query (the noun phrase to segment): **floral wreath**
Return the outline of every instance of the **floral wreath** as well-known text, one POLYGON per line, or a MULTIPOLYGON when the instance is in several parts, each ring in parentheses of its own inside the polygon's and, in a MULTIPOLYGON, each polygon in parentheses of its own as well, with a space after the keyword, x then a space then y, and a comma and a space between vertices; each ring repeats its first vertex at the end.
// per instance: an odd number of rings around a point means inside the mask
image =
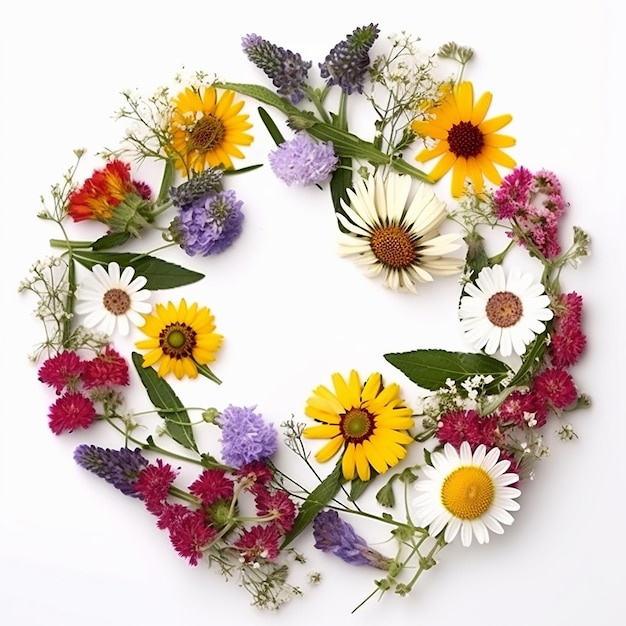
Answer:
MULTIPOLYGON (((563 441, 577 437, 566 416, 590 403, 570 374, 587 345, 582 325, 583 295, 561 287, 561 274, 589 253, 589 236, 576 226, 565 250, 559 223, 569 206, 556 173, 519 167, 506 152, 516 140, 499 132, 513 120, 510 114, 488 117, 493 95, 487 91, 475 100, 473 84, 463 77, 473 50, 450 42, 433 55, 419 50, 418 39, 404 33, 388 37, 382 53, 372 54, 380 33, 377 24, 358 27, 330 50, 313 75, 313 63, 252 33, 242 37, 243 52, 273 86, 229 82, 198 73, 146 97, 127 91, 117 117, 131 123, 118 149, 99 152, 104 162, 87 177, 77 181, 84 150, 76 150, 76 159, 37 216, 58 225, 63 237, 49 241, 58 254, 35 262, 19 290, 34 293, 46 336, 32 354, 39 381, 55 392, 47 420, 54 435, 101 427, 112 428, 122 438, 118 449, 84 443, 75 448, 75 462, 142 503, 178 554, 194 567, 204 561, 248 591, 255 606, 275 609, 304 589, 290 580, 294 567, 306 567, 306 535, 312 533, 314 548, 377 572, 372 589, 358 605, 388 591, 407 596, 421 575, 436 564, 439 552, 452 541, 483 544, 512 523, 525 482, 533 476, 535 463, 548 454, 542 432, 555 424, 563 441), (380 373, 337 372, 313 388, 304 405, 305 422, 293 418, 281 424, 284 445, 310 470, 309 481, 293 478, 274 462, 280 443, 278 429, 253 407, 187 408, 174 388, 180 378, 220 380, 213 370, 223 340, 211 309, 203 303, 161 299, 161 292, 198 282, 204 275, 159 256, 163 248, 181 249, 188 256, 212 257, 228 249, 244 228, 243 203, 229 186, 242 175, 263 165, 236 167, 253 139, 250 116, 243 107, 256 101, 259 117, 276 146, 267 156, 272 173, 288 185, 328 187, 337 223, 338 250, 386 287, 420 299, 419 286, 440 277, 455 277, 460 287, 458 321, 472 353, 422 348, 383 357, 421 391, 418 406, 407 406, 398 382, 385 383, 380 373), (348 104, 355 97, 371 106, 376 120, 371 141, 349 131, 348 104), (359 516, 388 528, 395 551, 385 554, 372 547, 352 524, 359 516), (132 385, 145 389, 151 408, 139 414, 126 411, 124 390, 132 385), (68 231, 89 220, 107 227, 92 241, 73 240, 68 231), (202 450, 195 437, 199 428, 218 429, 219 454, 202 450), (137 175, 144 161, 163 166, 157 192, 137 175), (438 198, 432 184, 449 175, 454 209, 438 198), (142 249, 144 234, 161 232, 161 244, 150 252, 142 249), (115 337, 135 337, 135 352, 120 354, 115 337), (144 414, 159 416, 153 435, 142 438, 144 414), (438 58, 458 65, 448 76, 438 77, 438 58), (181 482, 183 465, 195 471, 193 481, 181 482), (437 160, 429 174, 416 165, 437 160), (282 132, 268 108, 287 123, 282 132), (444 224, 461 230, 445 233, 444 224), (488 251, 495 240, 500 251, 488 251)), ((308 583, 321 582, 320 572, 307 572, 308 583)))

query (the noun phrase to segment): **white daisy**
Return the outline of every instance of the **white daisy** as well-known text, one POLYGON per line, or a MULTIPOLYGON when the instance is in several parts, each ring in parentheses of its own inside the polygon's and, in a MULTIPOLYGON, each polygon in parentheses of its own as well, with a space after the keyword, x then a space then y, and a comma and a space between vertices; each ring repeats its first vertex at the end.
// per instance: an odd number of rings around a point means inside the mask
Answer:
POLYGON ((553 318, 553 312, 549 307, 550 299, 544 292, 544 286, 535 280, 531 273, 523 273, 515 266, 506 277, 502 265, 483 268, 474 283, 467 284, 460 302, 459 313, 463 330, 468 341, 478 349, 482 349, 489 354, 493 354, 499 349, 502 356, 509 356, 513 352, 521 356, 535 336, 545 330, 545 322, 553 318))
POLYGON ((347 232, 339 234, 339 255, 344 256, 355 255, 357 264, 366 266, 365 274, 371 277, 383 274, 385 286, 395 290, 406 290, 416 293, 415 284, 433 281, 433 275, 452 275, 460 272, 464 264, 463 260, 443 256, 460 248, 458 233, 440 235, 438 228, 448 216, 445 203, 439 200, 427 185, 419 182, 412 198, 410 198, 413 179, 409 176, 389 172, 384 174, 379 170, 371 180, 358 179, 354 190, 347 190, 351 206, 343 205, 344 215, 338 213, 338 219, 347 232))
POLYGON ((422 468, 424 476, 416 481, 416 489, 420 495, 414 500, 416 523, 427 528, 433 537, 444 531, 444 540, 449 543, 455 539, 460 530, 462 544, 469 547, 474 536, 479 544, 489 543, 489 531, 499 534, 503 533, 502 524, 509 525, 515 521, 509 512, 521 508, 515 500, 521 493, 518 489, 508 486, 518 481, 518 474, 506 472, 510 465, 509 460, 499 460, 500 450, 494 446, 487 454, 484 444, 479 445, 473 453, 468 442, 462 442, 459 453, 450 443, 446 443, 443 452, 434 452, 431 456, 432 466, 428 465, 422 468))
POLYGON ((138 276, 133 279, 135 272, 131 266, 127 266, 120 276, 120 267, 117 262, 110 262, 107 269, 100 265, 93 266, 91 274, 78 288, 76 293, 77 301, 75 308, 76 313, 86 315, 83 324, 89 328, 97 328, 110 335, 117 329, 121 336, 129 335, 130 324, 137 326, 143 325, 145 321, 142 315, 150 313, 152 306, 146 301, 150 298, 151 292, 143 288, 147 281, 146 277, 138 276))

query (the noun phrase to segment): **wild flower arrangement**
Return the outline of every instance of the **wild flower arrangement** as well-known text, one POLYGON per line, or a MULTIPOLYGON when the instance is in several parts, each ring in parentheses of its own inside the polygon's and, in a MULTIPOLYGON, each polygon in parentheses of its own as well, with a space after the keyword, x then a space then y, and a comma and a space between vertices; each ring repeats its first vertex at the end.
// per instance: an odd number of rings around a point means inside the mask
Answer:
MULTIPOLYGON (((518 166, 506 151, 516 140, 499 132, 513 120, 507 113, 488 118, 493 95, 487 91, 475 100, 473 84, 463 76, 473 50, 450 42, 433 55, 419 50, 418 39, 402 32, 381 43, 377 24, 358 27, 330 50, 314 72, 312 62, 253 33, 242 37, 243 54, 272 82, 272 87, 210 79, 202 72, 146 97, 125 91, 118 118, 131 124, 117 150, 101 150, 102 164, 83 180, 77 180, 83 149, 38 215, 56 224, 63 236, 50 242, 60 254, 35 262, 19 290, 34 293, 46 336, 33 354, 39 380, 55 394, 48 412, 49 428, 57 435, 103 425, 120 434, 119 448, 84 443, 75 448, 75 462, 143 504, 179 555, 195 566, 204 561, 249 591, 256 606, 274 609, 303 590, 290 580, 292 566, 307 560, 294 544, 311 531, 314 548, 379 572, 366 599, 391 591, 405 597, 449 542, 483 543, 512 523, 525 482, 533 477, 534 464, 549 453, 542 433, 555 426, 564 441, 577 437, 567 416, 590 402, 579 390, 571 372, 585 349, 582 294, 561 287, 562 273, 589 253, 589 236, 576 226, 566 249, 560 221, 569 206, 556 173, 518 166), (280 444, 279 430, 253 407, 186 407, 175 390, 176 380, 204 378, 221 383, 211 368, 223 341, 210 308, 202 303, 163 299, 162 293, 198 282, 204 275, 162 258, 160 250, 174 247, 189 256, 211 257, 228 249, 242 231, 245 214, 230 181, 262 164, 236 169, 252 139, 250 115, 243 108, 257 102, 259 115, 277 146, 267 155, 271 171, 288 185, 329 187, 338 228, 338 250, 392 289, 417 294, 418 286, 442 275, 460 279, 459 324, 473 351, 459 353, 425 347, 382 356, 421 391, 420 406, 407 406, 399 382, 385 383, 380 373, 333 373, 303 401, 305 418, 282 422, 283 442, 311 472, 311 483, 293 479, 273 461, 280 444), (373 548, 349 521, 361 517, 386 527, 395 549, 386 555, 373 548), (348 106, 354 99, 374 114, 373 134, 366 140, 350 129, 348 106), (144 388, 152 408, 144 413, 128 413, 124 391, 132 385, 144 388), (93 241, 74 240, 69 233, 89 220, 105 227, 93 241), (161 166, 162 177, 156 193, 138 174, 145 161, 161 166), (432 184, 450 173, 455 208, 438 198, 432 184), (198 445, 198 429, 217 429, 218 455, 198 445), (458 71, 438 78, 437 57, 458 62, 458 71), (124 355, 115 339, 131 337, 137 350, 124 355), (160 417, 153 434, 142 437, 150 412, 160 417), (157 248, 146 251, 144 241, 155 231, 163 236, 157 248), (286 137, 265 107, 284 118, 286 137), (181 482, 182 467, 193 470, 193 480, 181 482), (428 174, 416 165, 438 159, 428 174), (445 233, 444 223, 460 230, 445 233)), ((311 571, 311 583, 322 576, 311 571)))

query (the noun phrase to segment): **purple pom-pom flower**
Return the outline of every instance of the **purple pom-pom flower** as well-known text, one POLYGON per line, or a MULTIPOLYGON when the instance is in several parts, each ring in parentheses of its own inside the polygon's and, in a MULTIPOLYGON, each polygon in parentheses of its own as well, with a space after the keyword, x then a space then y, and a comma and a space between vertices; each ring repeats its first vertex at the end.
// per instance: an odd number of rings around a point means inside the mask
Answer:
POLYGON ((272 423, 266 423, 262 416, 254 411, 255 407, 237 407, 230 405, 216 418, 216 422, 221 428, 222 457, 227 464, 236 468, 240 468, 250 463, 266 459, 276 452, 278 445, 278 434, 272 423))
POLYGON ((299 132, 291 139, 282 143, 273 151, 269 155, 269 163, 276 176, 285 182, 289 186, 293 184, 304 186, 321 183, 335 170, 338 164, 338 158, 331 142, 317 142, 305 132, 299 132))

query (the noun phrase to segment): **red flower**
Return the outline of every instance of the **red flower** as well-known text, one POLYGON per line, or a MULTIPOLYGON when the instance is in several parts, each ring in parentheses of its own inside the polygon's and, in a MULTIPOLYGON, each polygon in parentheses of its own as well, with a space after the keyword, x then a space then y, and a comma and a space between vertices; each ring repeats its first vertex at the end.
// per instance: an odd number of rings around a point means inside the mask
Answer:
POLYGON ((449 443, 459 450, 463 441, 467 441, 473 450, 481 443, 491 448, 495 443, 497 431, 497 421, 493 418, 481 416, 476 410, 460 410, 450 412, 443 415, 440 420, 437 432, 437 436, 442 444, 449 443))
POLYGON ((49 414, 49 425, 52 431, 58 435, 66 431, 71 432, 78 428, 88 428, 98 416, 94 405, 90 399, 78 392, 67 392, 62 396, 50 407, 49 414))
POLYGON ((157 459, 155 464, 151 464, 141 471, 137 480, 134 485, 136 492, 142 496, 148 511, 155 515, 160 516, 164 511, 169 490, 175 479, 177 474, 169 464, 164 464, 161 459, 157 459))
POLYGON ((536 394, 554 407, 558 409, 564 408, 575 402, 578 396, 577 390, 575 384, 571 375, 564 370, 552 368, 544 371, 535 377, 533 384, 533 389, 536 394))
POLYGON ((205 469, 199 477, 189 486, 189 491, 198 497, 204 505, 210 505, 221 499, 231 500, 234 494, 234 485, 232 480, 226 477, 226 471, 219 469, 205 469))
POLYGON ((499 409, 499 419, 503 422, 512 422, 521 428, 531 425, 536 428, 539 428, 546 424, 548 409, 544 398, 539 396, 534 392, 523 392, 516 390, 511 393, 502 403, 499 409))
POLYGON ((90 389, 96 387, 103 387, 124 386, 129 384, 129 372, 127 362, 116 350, 109 346, 106 346, 105 351, 86 363, 83 380, 86 389, 90 389))
POLYGON ((251 489, 255 489, 257 485, 267 485, 273 476, 273 471, 264 461, 254 461, 247 464, 236 470, 236 474, 253 482, 251 489))
POLYGON ((85 363, 75 352, 69 351, 62 351, 45 361, 40 368, 38 372, 38 377, 40 381, 55 389, 57 395, 59 395, 67 388, 74 392, 85 368, 85 363))
POLYGON ((203 555, 203 549, 216 537, 216 531, 206 523, 204 512, 200 510, 188 510, 179 516, 174 516, 170 522, 169 527, 169 534, 171 543, 180 556, 189 560, 190 565, 196 566, 203 555))
POLYGON ((264 487, 259 486, 255 490, 255 501, 258 515, 263 517, 268 516, 273 516, 273 522, 284 532, 290 531, 293 526, 296 514, 296 507, 294 503, 286 492, 280 489, 271 491, 264 487))
POLYGON ((254 562, 260 559, 275 560, 279 552, 279 541, 281 537, 280 533, 275 525, 255 525, 248 529, 243 530, 239 539, 235 542, 234 547, 240 551, 242 557, 246 563, 254 562))
POLYGON ((556 312, 549 351, 552 365, 557 368, 565 368, 574 365, 579 359, 586 345, 586 337, 582 330, 581 322, 583 298, 575 292, 566 294, 562 294, 556 308, 556 312))

